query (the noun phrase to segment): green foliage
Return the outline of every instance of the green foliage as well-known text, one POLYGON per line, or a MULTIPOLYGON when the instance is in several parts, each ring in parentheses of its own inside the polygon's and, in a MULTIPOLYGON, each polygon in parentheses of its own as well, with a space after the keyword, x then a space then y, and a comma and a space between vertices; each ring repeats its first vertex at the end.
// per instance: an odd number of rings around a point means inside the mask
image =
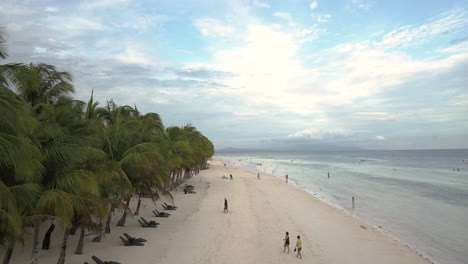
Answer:
MULTIPOLYGON (((59 220, 67 231, 72 225, 96 231, 100 228, 96 220, 105 218, 111 209, 127 209, 122 201, 135 193, 150 192, 155 199, 161 194, 170 196, 170 190, 182 180, 181 171, 190 172, 183 177, 200 170, 214 153, 213 144, 191 125, 165 128, 159 115, 155 113, 141 114, 136 107, 119 106, 111 99, 102 108, 94 99, 94 90, 87 103, 71 99, 74 90, 70 73, 58 71, 52 64, 0 64, 0 161, 0 247, 7 241, 23 240, 25 228, 33 226, 48 216, 59 220)), ((5 58, 4 38, 0 31, 0 58, 5 58)))

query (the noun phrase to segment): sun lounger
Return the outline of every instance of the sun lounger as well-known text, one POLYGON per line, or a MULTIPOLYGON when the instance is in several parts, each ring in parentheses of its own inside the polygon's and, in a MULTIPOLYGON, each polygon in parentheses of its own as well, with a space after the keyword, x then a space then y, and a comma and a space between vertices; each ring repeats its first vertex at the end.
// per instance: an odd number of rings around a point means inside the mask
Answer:
POLYGON ((168 213, 164 212, 160 212, 155 209, 155 210, 152 211, 155 216, 158 217, 168 217, 171 215, 168 213))
MULTIPOLYGON (((111 261, 103 261, 97 257, 95 256, 90 257, 97 263, 95 264, 120 264, 119 262, 111 261)), ((85 262, 86 264, 88 263, 86 262, 85 262)))
POLYGON ((128 240, 121 236, 118 237, 121 239, 125 246, 144 246, 143 242, 128 241, 128 240))
POLYGON ((168 210, 174 210, 178 208, 177 206, 171 205, 168 204, 164 202, 162 205, 164 208, 168 208, 168 210))
POLYGON ((137 221, 139 222, 142 227, 147 228, 157 228, 157 225, 150 225, 145 223, 139 219, 137 221))
POLYGON ((167 206, 168 205, 161 204, 161 206, 162 206, 164 210, 176 210, 176 208, 167 206))
POLYGON ((147 225, 154 225, 156 226, 160 224, 160 223, 157 222, 152 220, 151 221, 147 221, 145 218, 141 217, 141 220, 147 225))
POLYGON ((127 233, 123 233, 123 234, 128 241, 131 242, 131 241, 138 242, 147 242, 147 240, 143 238, 138 238, 132 237, 127 233))
POLYGON ((155 228, 160 224, 154 221, 148 221, 142 217, 140 218, 142 219, 138 219, 138 221, 141 225, 142 227, 149 228, 155 228))

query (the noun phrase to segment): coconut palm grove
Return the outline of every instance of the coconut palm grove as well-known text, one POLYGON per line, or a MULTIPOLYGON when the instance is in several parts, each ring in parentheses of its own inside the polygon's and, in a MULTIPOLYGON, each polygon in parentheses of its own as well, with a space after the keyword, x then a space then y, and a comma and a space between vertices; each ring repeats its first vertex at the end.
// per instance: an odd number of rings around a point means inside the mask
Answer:
MULTIPOLYGON (((128 214, 139 214, 140 200, 135 208, 129 208, 131 197, 150 197, 156 202, 161 195, 169 196, 182 183, 205 167, 209 158, 215 153, 212 142, 190 124, 180 127, 165 127, 158 113, 139 113, 137 106, 119 105, 111 99, 104 103, 95 102, 92 94, 87 102, 73 99, 74 89, 71 75, 51 65, 43 64, 4 64, 0 62, 0 246, 4 248, 3 264, 9 263, 17 242, 34 243, 31 255, 32 263, 37 262, 38 248, 49 249, 51 235, 57 222, 63 227, 62 246, 57 263, 65 263, 68 236, 77 234, 80 238, 75 254, 82 254, 85 233, 93 233, 95 242, 99 242, 103 234, 112 232, 111 217, 121 217, 117 225, 124 225, 128 214), (40 226, 50 226, 44 237, 39 237, 40 226)), ((0 60, 7 57, 5 38, 0 32, 0 60)))

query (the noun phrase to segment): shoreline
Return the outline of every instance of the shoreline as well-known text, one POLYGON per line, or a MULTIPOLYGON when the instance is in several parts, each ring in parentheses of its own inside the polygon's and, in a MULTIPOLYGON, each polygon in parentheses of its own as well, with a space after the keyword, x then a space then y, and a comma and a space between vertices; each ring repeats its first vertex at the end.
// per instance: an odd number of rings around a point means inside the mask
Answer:
MULTIPOLYGON (((321 199, 319 195, 317 195, 301 186, 295 180, 291 178, 287 180, 294 183, 288 183, 287 186, 291 186, 299 191, 301 191, 325 205, 330 207, 343 214, 352 218, 359 223, 364 224, 366 228, 370 228, 376 231, 381 233, 391 239, 397 243, 401 246, 404 247, 420 256, 425 261, 430 264, 441 264, 436 260, 428 256, 428 254, 421 250, 419 250, 398 238, 390 232, 377 225, 371 223, 367 221, 363 218, 346 210, 346 209, 325 199, 321 199)), ((284 179, 278 176, 261 172, 262 177, 268 177, 280 183, 285 184, 284 179)), ((232 164, 230 164, 225 166, 228 167, 230 166, 253 174, 255 174, 259 172, 254 170, 232 164)), ((220 160, 224 162, 223 158, 217 157, 212 160, 220 160)))
MULTIPOLYGON (((152 217, 150 212, 155 206, 149 198, 143 199, 139 216, 162 223, 156 229, 140 227, 137 221, 138 217, 129 217, 125 227, 116 227, 115 223, 122 214, 118 213, 113 217, 112 234, 104 236, 101 243, 91 243, 92 236, 85 237, 84 255, 73 255, 78 236, 71 236, 67 250, 67 264, 93 263, 90 257, 94 255, 106 261, 117 261, 123 264, 134 263, 257 263, 283 263, 295 260, 293 249, 295 242, 295 235, 300 235, 303 242, 303 259, 304 263, 336 264, 343 263, 369 264, 373 263, 390 264, 396 263, 407 264, 423 264, 428 262, 413 251, 397 243, 383 233, 373 228, 364 229, 358 220, 332 207, 306 192, 291 185, 286 185, 274 176, 262 174, 261 179, 257 180, 256 173, 230 166, 224 167, 218 159, 213 159, 210 167, 186 182, 195 186, 196 194, 185 194, 179 189, 173 193, 175 205, 179 207, 176 211, 169 211, 172 215, 166 219, 152 217), (127 231, 132 236, 145 238, 149 241, 142 247, 125 247, 118 237, 127 231), (282 253, 282 240, 285 231, 290 231, 291 247, 291 254, 282 253), (223 201, 225 197, 229 200, 229 213, 223 213, 223 201), (235 180, 223 180, 220 176, 233 174, 235 180)), ((53 234, 51 251, 40 250, 38 263, 56 263, 61 241, 62 232, 59 227, 53 234)), ((24 248, 18 247, 12 259, 12 263, 30 263, 30 238, 25 243, 24 248)), ((156 208, 160 211, 160 203, 164 201, 170 203, 170 198, 156 201, 156 208)), ((43 223, 40 238, 49 224, 43 223)), ((132 199, 131 208, 133 212, 136 199, 132 199)))

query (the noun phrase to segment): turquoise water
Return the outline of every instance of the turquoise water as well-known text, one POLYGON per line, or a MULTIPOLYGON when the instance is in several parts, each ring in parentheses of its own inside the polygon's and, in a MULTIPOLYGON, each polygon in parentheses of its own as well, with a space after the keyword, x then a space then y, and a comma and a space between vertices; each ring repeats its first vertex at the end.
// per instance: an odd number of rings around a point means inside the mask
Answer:
POLYGON ((216 153, 216 157, 224 160, 230 164, 250 170, 272 175, 282 179, 288 174, 291 183, 334 206, 342 209, 393 236, 402 243, 416 250, 436 263, 452 263, 457 264, 468 263, 468 150, 415 150, 411 151, 356 151, 334 152, 244 152, 234 151, 216 153), (351 199, 355 196, 355 208, 353 209, 351 199), (326 177, 329 171, 330 178, 326 177))

